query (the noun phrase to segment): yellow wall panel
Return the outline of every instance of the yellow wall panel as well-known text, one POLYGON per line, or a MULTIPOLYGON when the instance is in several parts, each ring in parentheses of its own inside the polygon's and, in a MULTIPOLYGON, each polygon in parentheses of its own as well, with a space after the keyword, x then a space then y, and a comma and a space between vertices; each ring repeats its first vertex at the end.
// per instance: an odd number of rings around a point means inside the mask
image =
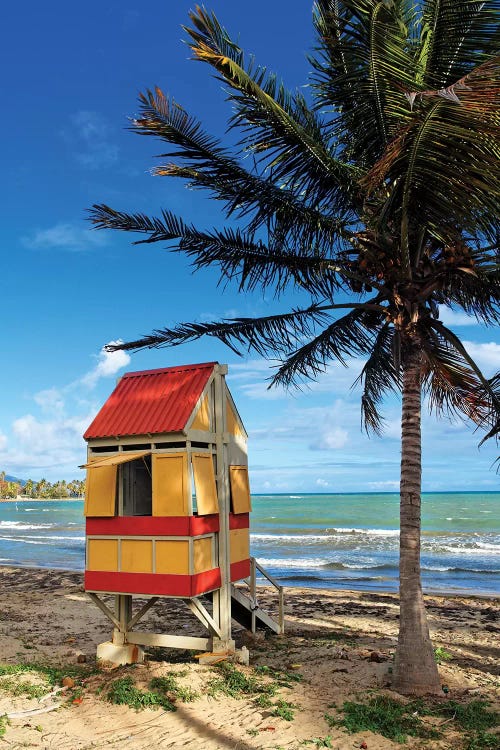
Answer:
POLYGON ((192 454, 192 460, 194 480, 196 493, 197 509, 199 515, 206 515, 220 512, 219 511, 217 492, 212 454, 205 453, 203 454, 192 454))
POLYGON ((121 561, 120 568, 121 572, 151 573, 153 571, 152 548, 152 541, 148 540, 138 540, 122 539, 121 546, 121 561))
POLYGON ((193 543, 193 573, 199 573, 210 570, 214 567, 212 549, 212 537, 205 537, 207 538, 195 539, 193 543))
POLYGON ((206 431, 210 431, 210 423, 209 402, 208 395, 206 395, 203 400, 196 414, 190 429, 206 431))
POLYGON ((245 436, 239 424, 239 422, 228 398, 226 401, 226 428, 229 433, 236 436, 245 436))
POLYGON ((249 529, 235 529, 230 531, 230 562, 233 563, 249 559, 250 555, 249 533, 249 529))
POLYGON ((166 453, 164 454, 153 454, 152 461, 152 481, 153 487, 152 516, 185 516, 189 514, 190 485, 188 473, 187 453, 166 453))
POLYGON ((156 554, 156 567, 155 569, 157 574, 171 574, 188 575, 190 571, 189 568, 189 542, 186 540, 162 540, 156 542, 155 546, 156 554))
POLYGON ((238 514, 251 512, 251 502, 248 471, 248 466, 229 466, 232 507, 233 513, 238 514))
POLYGON ((90 571, 103 571, 116 572, 118 569, 118 540, 114 539, 92 539, 88 539, 87 554, 86 569, 90 571))
POLYGON ((111 517, 115 515, 116 499, 116 487, 117 467, 114 465, 95 467, 88 467, 87 472, 86 489, 84 511, 84 516, 105 517, 111 517))

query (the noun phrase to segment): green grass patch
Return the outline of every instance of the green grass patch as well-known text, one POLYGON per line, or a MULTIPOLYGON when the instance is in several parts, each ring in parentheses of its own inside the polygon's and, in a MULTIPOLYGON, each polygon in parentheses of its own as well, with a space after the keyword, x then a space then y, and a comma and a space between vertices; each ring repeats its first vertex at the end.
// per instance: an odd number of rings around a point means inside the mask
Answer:
POLYGON ((295 714, 295 705, 286 701, 280 698, 275 705, 272 712, 272 716, 281 718, 287 721, 293 721, 295 714))
POLYGON ((9 725, 9 721, 6 715, 0 715, 0 737, 4 736, 6 731, 7 726, 9 725))
POLYGON ((436 647, 434 650, 434 657, 437 664, 441 664, 445 662, 453 660, 453 656, 447 651, 442 647, 436 647))
POLYGON ((500 746, 500 737, 491 733, 480 731, 482 732, 474 732, 467 737, 465 747, 464 745, 464 750, 497 750, 500 746))
POLYGON ((424 725, 419 717, 414 714, 415 710, 411 704, 404 704, 386 696, 376 696, 367 703, 344 702, 342 710, 344 715, 340 719, 325 713, 325 719, 331 728, 336 726, 345 728, 348 732, 353 733, 364 731, 371 731, 399 743, 405 743, 407 736, 429 739, 438 739, 439 733, 434 729, 430 729, 424 725))
POLYGON ((25 673, 36 673, 45 678, 50 686, 54 687, 59 685, 64 677, 72 677, 76 682, 100 671, 96 666, 73 665, 57 666, 48 665, 36 662, 31 662, 16 664, 0 664, 0 676, 9 675, 17 675, 25 673))
POLYGON ((254 700, 254 705, 259 708, 264 709, 270 708, 273 704, 271 699, 268 694, 263 694, 258 695, 254 700))
POLYGON ((302 682, 304 679, 303 675, 298 671, 284 670, 273 668, 266 665, 255 666, 255 672, 260 675, 264 675, 269 677, 275 681, 280 687, 293 688, 294 684, 302 682))
POLYGON ((0 691, 7 693, 15 697, 25 696, 34 699, 39 699, 45 695, 50 691, 50 686, 46 681, 42 684, 36 684, 20 681, 14 676, 6 679, 0 679, 0 691))
POLYGON ((167 694, 183 702, 193 702, 200 696, 197 692, 188 687, 180 685, 177 680, 177 675, 170 674, 170 675, 160 677, 156 677, 151 680, 148 687, 153 691, 162 694, 167 694))
POLYGON ((126 705, 138 711, 148 708, 162 708, 167 711, 175 711, 176 707, 168 697, 157 691, 144 691, 139 689, 135 686, 131 677, 124 677, 116 680, 111 683, 106 692, 106 699, 110 702, 119 705, 126 705))
POLYGON ((228 662, 223 662, 214 668, 217 674, 207 685, 207 694, 213 697, 217 695, 222 694, 235 698, 240 698, 252 695, 264 694, 271 695, 275 695, 279 687, 276 683, 264 683, 252 675, 247 675, 228 662))
POLYGON ((432 714, 447 718, 451 718, 463 729, 468 731, 483 732, 492 727, 497 726, 500 721, 500 713, 488 710, 489 702, 482 700, 475 700, 467 704, 461 704, 454 701, 438 704, 431 709, 432 714))

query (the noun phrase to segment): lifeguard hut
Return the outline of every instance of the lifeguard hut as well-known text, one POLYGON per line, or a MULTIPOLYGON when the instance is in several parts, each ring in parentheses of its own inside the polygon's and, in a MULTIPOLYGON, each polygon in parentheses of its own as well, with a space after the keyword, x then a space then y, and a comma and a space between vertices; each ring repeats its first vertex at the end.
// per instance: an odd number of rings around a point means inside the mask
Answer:
POLYGON ((85 590, 114 626, 112 641, 98 646, 98 657, 118 663, 142 660, 144 646, 176 647, 228 653, 236 650, 231 634, 232 602, 238 613, 249 614, 253 631, 258 621, 276 632, 283 632, 282 591, 280 586, 280 623, 276 623, 256 604, 255 581, 257 564, 249 555, 249 516, 251 509, 247 454, 247 434, 225 381, 228 366, 210 363, 125 373, 83 436, 88 444, 85 508, 86 524, 85 590), (210 632, 207 638, 135 631, 134 627, 160 597, 181 598, 210 632), (250 584, 250 597, 245 596, 233 583, 244 579, 250 584), (148 600, 134 615, 133 595, 148 600), (101 599, 103 593, 116 596, 113 610, 101 599))

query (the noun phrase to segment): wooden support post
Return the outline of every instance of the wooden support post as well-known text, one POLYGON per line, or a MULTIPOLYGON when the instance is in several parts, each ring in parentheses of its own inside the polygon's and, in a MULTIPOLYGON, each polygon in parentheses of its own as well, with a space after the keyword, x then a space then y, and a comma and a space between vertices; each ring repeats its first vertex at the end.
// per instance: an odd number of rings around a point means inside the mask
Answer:
POLYGON ((152 597, 143 605, 127 624, 127 631, 131 630, 149 610, 153 606, 155 605, 158 600, 158 597, 152 597))
POLYGON ((224 441, 224 434, 226 430, 226 400, 225 375, 227 371, 227 366, 217 366, 214 383, 215 391, 215 422, 216 444, 217 482, 219 509, 219 547, 218 552, 221 575, 221 587, 214 595, 213 599, 214 607, 214 617, 219 629, 221 641, 231 641, 231 598, 230 575, 229 522, 230 498, 228 456, 227 446, 224 441))
POLYGON ((146 646, 154 646, 172 648, 190 649, 197 650, 206 650, 211 648, 211 639, 205 638, 173 635, 163 634, 149 633, 137 631, 130 631, 128 635, 128 643, 146 646))
POLYGON ((120 623, 111 610, 99 598, 96 594, 91 592, 87 592, 87 595, 105 615, 115 626, 115 628, 119 628, 120 623))
POLYGON ((186 599, 185 602, 188 607, 191 611, 213 635, 220 637, 221 633, 218 625, 198 598, 194 598, 192 599, 186 599))
POLYGON ((255 611, 257 607, 256 592, 256 571, 255 558, 252 557, 250 560, 250 591, 252 604, 251 621, 251 631, 254 635, 256 632, 256 616, 255 611))
POLYGON ((114 628, 112 641, 114 645, 122 645, 127 642, 128 624, 132 618, 132 596, 119 594, 115 599, 116 612, 115 613, 119 623, 119 628, 114 628))

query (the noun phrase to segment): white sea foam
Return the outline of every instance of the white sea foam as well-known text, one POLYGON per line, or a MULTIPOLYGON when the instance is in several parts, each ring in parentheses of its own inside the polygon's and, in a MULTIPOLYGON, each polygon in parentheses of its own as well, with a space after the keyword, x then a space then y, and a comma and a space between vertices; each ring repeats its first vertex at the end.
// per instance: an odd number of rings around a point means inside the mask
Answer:
POLYGON ((258 561, 261 565, 269 567, 273 566, 274 567, 295 569, 310 568, 319 568, 324 566, 328 562, 324 559, 318 558, 303 558, 283 559, 263 558, 259 558, 258 561))
POLYGON ((43 536, 24 535, 20 538, 27 540, 32 539, 41 540, 42 542, 46 540, 77 540, 82 541, 85 539, 85 535, 83 533, 82 535, 76 536, 43 535, 43 536))
POLYGON ((496 553, 500 553, 500 545, 487 543, 483 542, 476 542, 477 546, 482 549, 486 550, 490 550, 496 552, 496 553))
POLYGON ((6 537, 0 536, 0 540, 3 541, 7 541, 27 544, 38 545, 42 545, 45 543, 42 541, 36 541, 27 539, 20 537, 6 537))
POLYGON ((37 530, 53 528, 57 524, 28 524, 18 521, 0 521, 0 530, 6 529, 27 530, 37 530))

